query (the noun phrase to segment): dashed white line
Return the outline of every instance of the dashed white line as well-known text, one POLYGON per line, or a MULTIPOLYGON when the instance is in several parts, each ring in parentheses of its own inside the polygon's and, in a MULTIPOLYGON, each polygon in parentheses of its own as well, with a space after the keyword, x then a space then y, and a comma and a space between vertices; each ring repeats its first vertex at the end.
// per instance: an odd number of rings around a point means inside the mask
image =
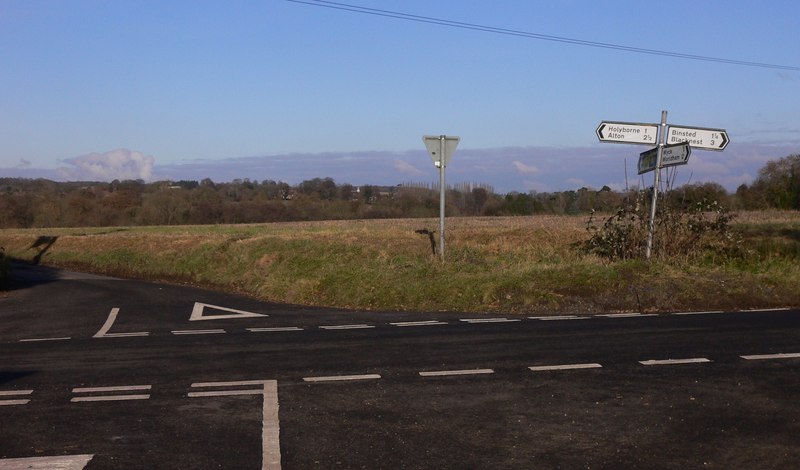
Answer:
MULTIPOLYGON (((125 395, 119 394, 113 394, 111 395, 101 395, 79 396, 74 397, 69 401, 74 402, 91 402, 114 401, 141 400, 146 400, 150 398, 150 394, 129 394, 125 395)), ((73 388, 73 393, 98 393, 121 392, 148 391, 152 389, 152 385, 133 385, 129 386, 90 387, 83 387, 73 388)))
POLYGON ((19 397, 33 394, 33 390, 15 390, 13 391, 0 391, 0 397, 14 397, 10 399, 0 399, 0 406, 7 406, 24 405, 30 402, 30 399, 19 398, 19 397))
POLYGON ((554 365, 532 366, 529 367, 530 370, 535 372, 542 371, 553 371, 566 370, 589 369, 602 368, 603 366, 598 363, 581 363, 577 364, 566 364, 554 365))
POLYGON ((496 318, 468 318, 466 319, 460 319, 460 321, 471 324, 482 323, 497 323, 514 322, 518 322, 522 320, 520 319, 496 318))
POLYGON ((706 358, 689 358, 685 359, 676 359, 654 360, 639 361, 639 363, 646 366, 661 365, 685 364, 704 363, 708 363, 713 361, 706 358))
POLYGON ((279 332, 298 331, 302 331, 304 328, 296 327, 266 327, 262 328, 247 328, 247 330, 254 333, 261 332, 279 332))
POLYGON ((431 377, 454 376, 474 375, 491 374, 495 373, 493 369, 474 369, 470 370, 454 370, 432 371, 420 371, 419 375, 423 377, 431 377))
POLYGON ((55 337, 51 338, 34 338, 22 339, 18 341, 20 342, 39 342, 58 341, 62 341, 71 340, 71 337, 55 337))
POLYGON ((371 380, 379 379, 382 377, 378 374, 364 374, 362 375, 352 375, 330 376, 306 377, 303 378, 303 381, 308 382, 325 382, 348 381, 371 380))
POLYGON ((350 325, 324 325, 319 327, 320 329, 329 330, 341 330, 362 329, 371 329, 376 327, 372 325, 362 324, 352 324, 350 325))
POLYGON ((170 332, 174 335, 196 335, 217 334, 225 334, 227 330, 221 329, 209 329, 207 330, 173 330, 170 332))
POLYGON ((430 320, 428 321, 420 321, 402 322, 398 322, 390 323, 390 325, 400 327, 406 327, 427 326, 446 325, 448 322, 444 322, 435 320, 430 320))
POLYGON ((785 359, 800 358, 800 353, 779 353, 775 354, 753 355, 744 355, 740 357, 746 360, 762 360, 781 359, 785 359))

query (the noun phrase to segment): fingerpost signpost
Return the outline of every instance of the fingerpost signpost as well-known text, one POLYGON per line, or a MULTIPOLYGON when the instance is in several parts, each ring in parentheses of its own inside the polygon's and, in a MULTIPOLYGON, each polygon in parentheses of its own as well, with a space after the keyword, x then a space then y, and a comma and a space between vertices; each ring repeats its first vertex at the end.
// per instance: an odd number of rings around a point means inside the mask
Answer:
POLYGON ((630 144, 655 144, 656 147, 640 154, 638 165, 639 175, 654 170, 653 191, 646 249, 646 258, 651 258, 658 189, 660 184, 660 170, 665 167, 686 164, 691 154, 691 148, 715 151, 723 151, 730 141, 727 132, 723 129, 688 126, 667 125, 667 111, 662 111, 660 124, 635 123, 610 121, 602 121, 595 131, 600 142, 630 144))

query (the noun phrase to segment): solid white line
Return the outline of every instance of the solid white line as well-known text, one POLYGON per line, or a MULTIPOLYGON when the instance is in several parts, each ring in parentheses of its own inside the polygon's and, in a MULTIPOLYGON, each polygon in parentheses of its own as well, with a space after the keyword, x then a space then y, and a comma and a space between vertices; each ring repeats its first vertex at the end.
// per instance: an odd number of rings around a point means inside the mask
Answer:
POLYGON ((306 377, 302 379, 306 382, 322 382, 345 381, 366 380, 379 379, 382 377, 378 374, 365 374, 363 375, 354 375, 332 376, 310 377, 306 377))
POLYGON ((791 310, 791 308, 785 307, 783 308, 771 308, 755 309, 741 310, 740 313, 758 313, 763 312, 782 311, 786 311, 791 310))
POLYGON ((70 337, 56 337, 54 338, 38 338, 22 339, 18 341, 21 342, 35 342, 56 341, 62 341, 69 340, 72 338, 70 337))
POLYGON ((548 321, 563 320, 582 320, 592 318, 587 316, 564 315, 559 316, 548 316, 528 317, 529 319, 536 320, 548 321))
POLYGON ((602 368, 602 365, 598 363, 583 363, 581 364, 568 364, 558 365, 536 366, 531 366, 528 368, 532 371, 549 371, 566 370, 585 369, 602 368))
MULTIPOLYGON (((30 400, 28 399, 21 399, 19 400, 0 400, 0 406, 24 405, 30 402, 30 400)), ((2 469, 2 463, 0 463, 0 469, 2 469)))
POLYGON ((113 401, 141 400, 146 400, 150 398, 150 394, 142 394, 140 395, 120 395, 98 396, 94 396, 74 397, 69 401, 74 402, 90 402, 113 401))
POLYGON ((280 440, 279 411, 279 406, 277 386, 277 380, 264 381, 263 398, 262 429, 262 470, 281 470, 280 440))
POLYGON ((271 327, 267 328, 247 328, 248 331, 256 333, 257 332, 272 332, 295 331, 302 331, 304 328, 296 327, 271 327))
POLYGON ((600 317, 613 318, 611 319, 620 318, 646 317, 657 316, 657 314, 652 314, 632 313, 620 313, 616 314, 609 314, 595 315, 600 317))
POLYGON ((120 309, 118 308, 112 308, 106 321, 101 328, 93 337, 96 338, 103 337, 109 331, 116 319, 120 309))
POLYGON ((775 354, 755 355, 744 355, 739 357, 748 360, 758 360, 779 359, 783 359, 800 358, 800 353, 779 353, 775 354))
POLYGON ((173 330, 170 332, 174 335, 195 335, 216 334, 223 334, 227 332, 223 329, 210 329, 208 330, 173 330))
POLYGON ((376 327, 372 325, 362 324, 353 324, 351 325, 328 325, 318 327, 325 330, 339 330, 360 329, 371 329, 376 327))
POLYGON ((442 325, 446 325, 448 323, 434 320, 429 321, 424 321, 404 322, 400 322, 390 323, 390 325, 400 327, 428 326, 442 325))
POLYGON ((460 321, 472 324, 475 323, 493 323, 514 322, 518 322, 522 320, 518 319, 498 318, 469 318, 467 319, 460 319, 460 321))
POLYGON ((72 393, 89 393, 104 392, 127 391, 136 391, 151 390, 153 386, 149 385, 133 385, 131 386, 121 386, 99 387, 92 387, 74 388, 72 393))
POLYGON ((472 370, 457 370, 435 371, 422 371, 418 374, 423 377, 455 376, 470 375, 489 374, 493 374, 495 370, 489 369, 476 369, 472 370))
POLYGON ((662 365, 681 364, 704 363, 712 362, 706 358, 689 358, 687 359, 674 359, 658 360, 654 360, 638 361, 643 365, 649 366, 654 365, 662 365))
POLYGON ((33 390, 17 390, 15 391, 0 391, 0 397, 9 396, 30 395, 33 393, 33 390))
POLYGON ((698 315, 715 314, 719 314, 724 313, 723 311, 719 310, 715 311, 703 311, 681 312, 674 312, 671 314, 676 315, 698 315))

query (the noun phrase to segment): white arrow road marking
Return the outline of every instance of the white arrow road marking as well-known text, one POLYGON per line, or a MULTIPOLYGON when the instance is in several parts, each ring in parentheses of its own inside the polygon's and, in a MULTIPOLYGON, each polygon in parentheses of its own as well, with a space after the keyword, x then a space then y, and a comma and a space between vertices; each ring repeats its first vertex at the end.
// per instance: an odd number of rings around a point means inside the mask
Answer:
POLYGON ((195 302, 189 321, 212 320, 243 318, 266 317, 267 315, 241 310, 197 302, 195 302), (227 314, 205 315, 205 310, 206 308, 228 312, 227 314))
POLYGON ((254 389, 224 390, 197 392, 189 392, 188 397, 212 397, 246 395, 263 395, 262 424, 262 470, 280 470, 281 466, 280 443, 279 408, 277 388, 277 381, 273 380, 261 381, 216 382, 196 383, 192 384, 191 388, 205 388, 236 387, 259 386, 260 388, 254 389))
POLYGON ((94 455, 75 455, 71 456, 36 457, 26 458, 0 459, 0 470, 80 470, 84 468, 94 455))
POLYGON ((92 337, 97 338, 128 337, 147 336, 149 335, 149 332, 116 333, 108 333, 115 321, 119 313, 120 308, 112 308, 110 313, 105 323, 97 333, 92 337))

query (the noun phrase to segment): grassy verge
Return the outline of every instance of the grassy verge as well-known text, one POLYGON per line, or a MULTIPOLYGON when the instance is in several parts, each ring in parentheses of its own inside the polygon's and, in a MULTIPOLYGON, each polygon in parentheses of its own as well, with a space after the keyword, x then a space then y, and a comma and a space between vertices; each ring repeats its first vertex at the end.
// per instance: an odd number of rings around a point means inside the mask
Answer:
POLYGON ((447 261, 442 264, 432 257, 428 238, 414 233, 418 228, 438 229, 438 219, 321 222, 220 226, 0 230, 0 243, 10 257, 31 261, 38 256, 43 264, 144 279, 192 284, 243 293, 268 301, 376 310, 491 312, 537 314, 630 311, 659 311, 790 306, 800 306, 800 213, 761 213, 740 215, 736 224, 745 239, 744 249, 735 255, 711 255, 691 260, 609 262, 579 252, 574 245, 587 238, 585 217, 452 218, 447 221, 447 261))

